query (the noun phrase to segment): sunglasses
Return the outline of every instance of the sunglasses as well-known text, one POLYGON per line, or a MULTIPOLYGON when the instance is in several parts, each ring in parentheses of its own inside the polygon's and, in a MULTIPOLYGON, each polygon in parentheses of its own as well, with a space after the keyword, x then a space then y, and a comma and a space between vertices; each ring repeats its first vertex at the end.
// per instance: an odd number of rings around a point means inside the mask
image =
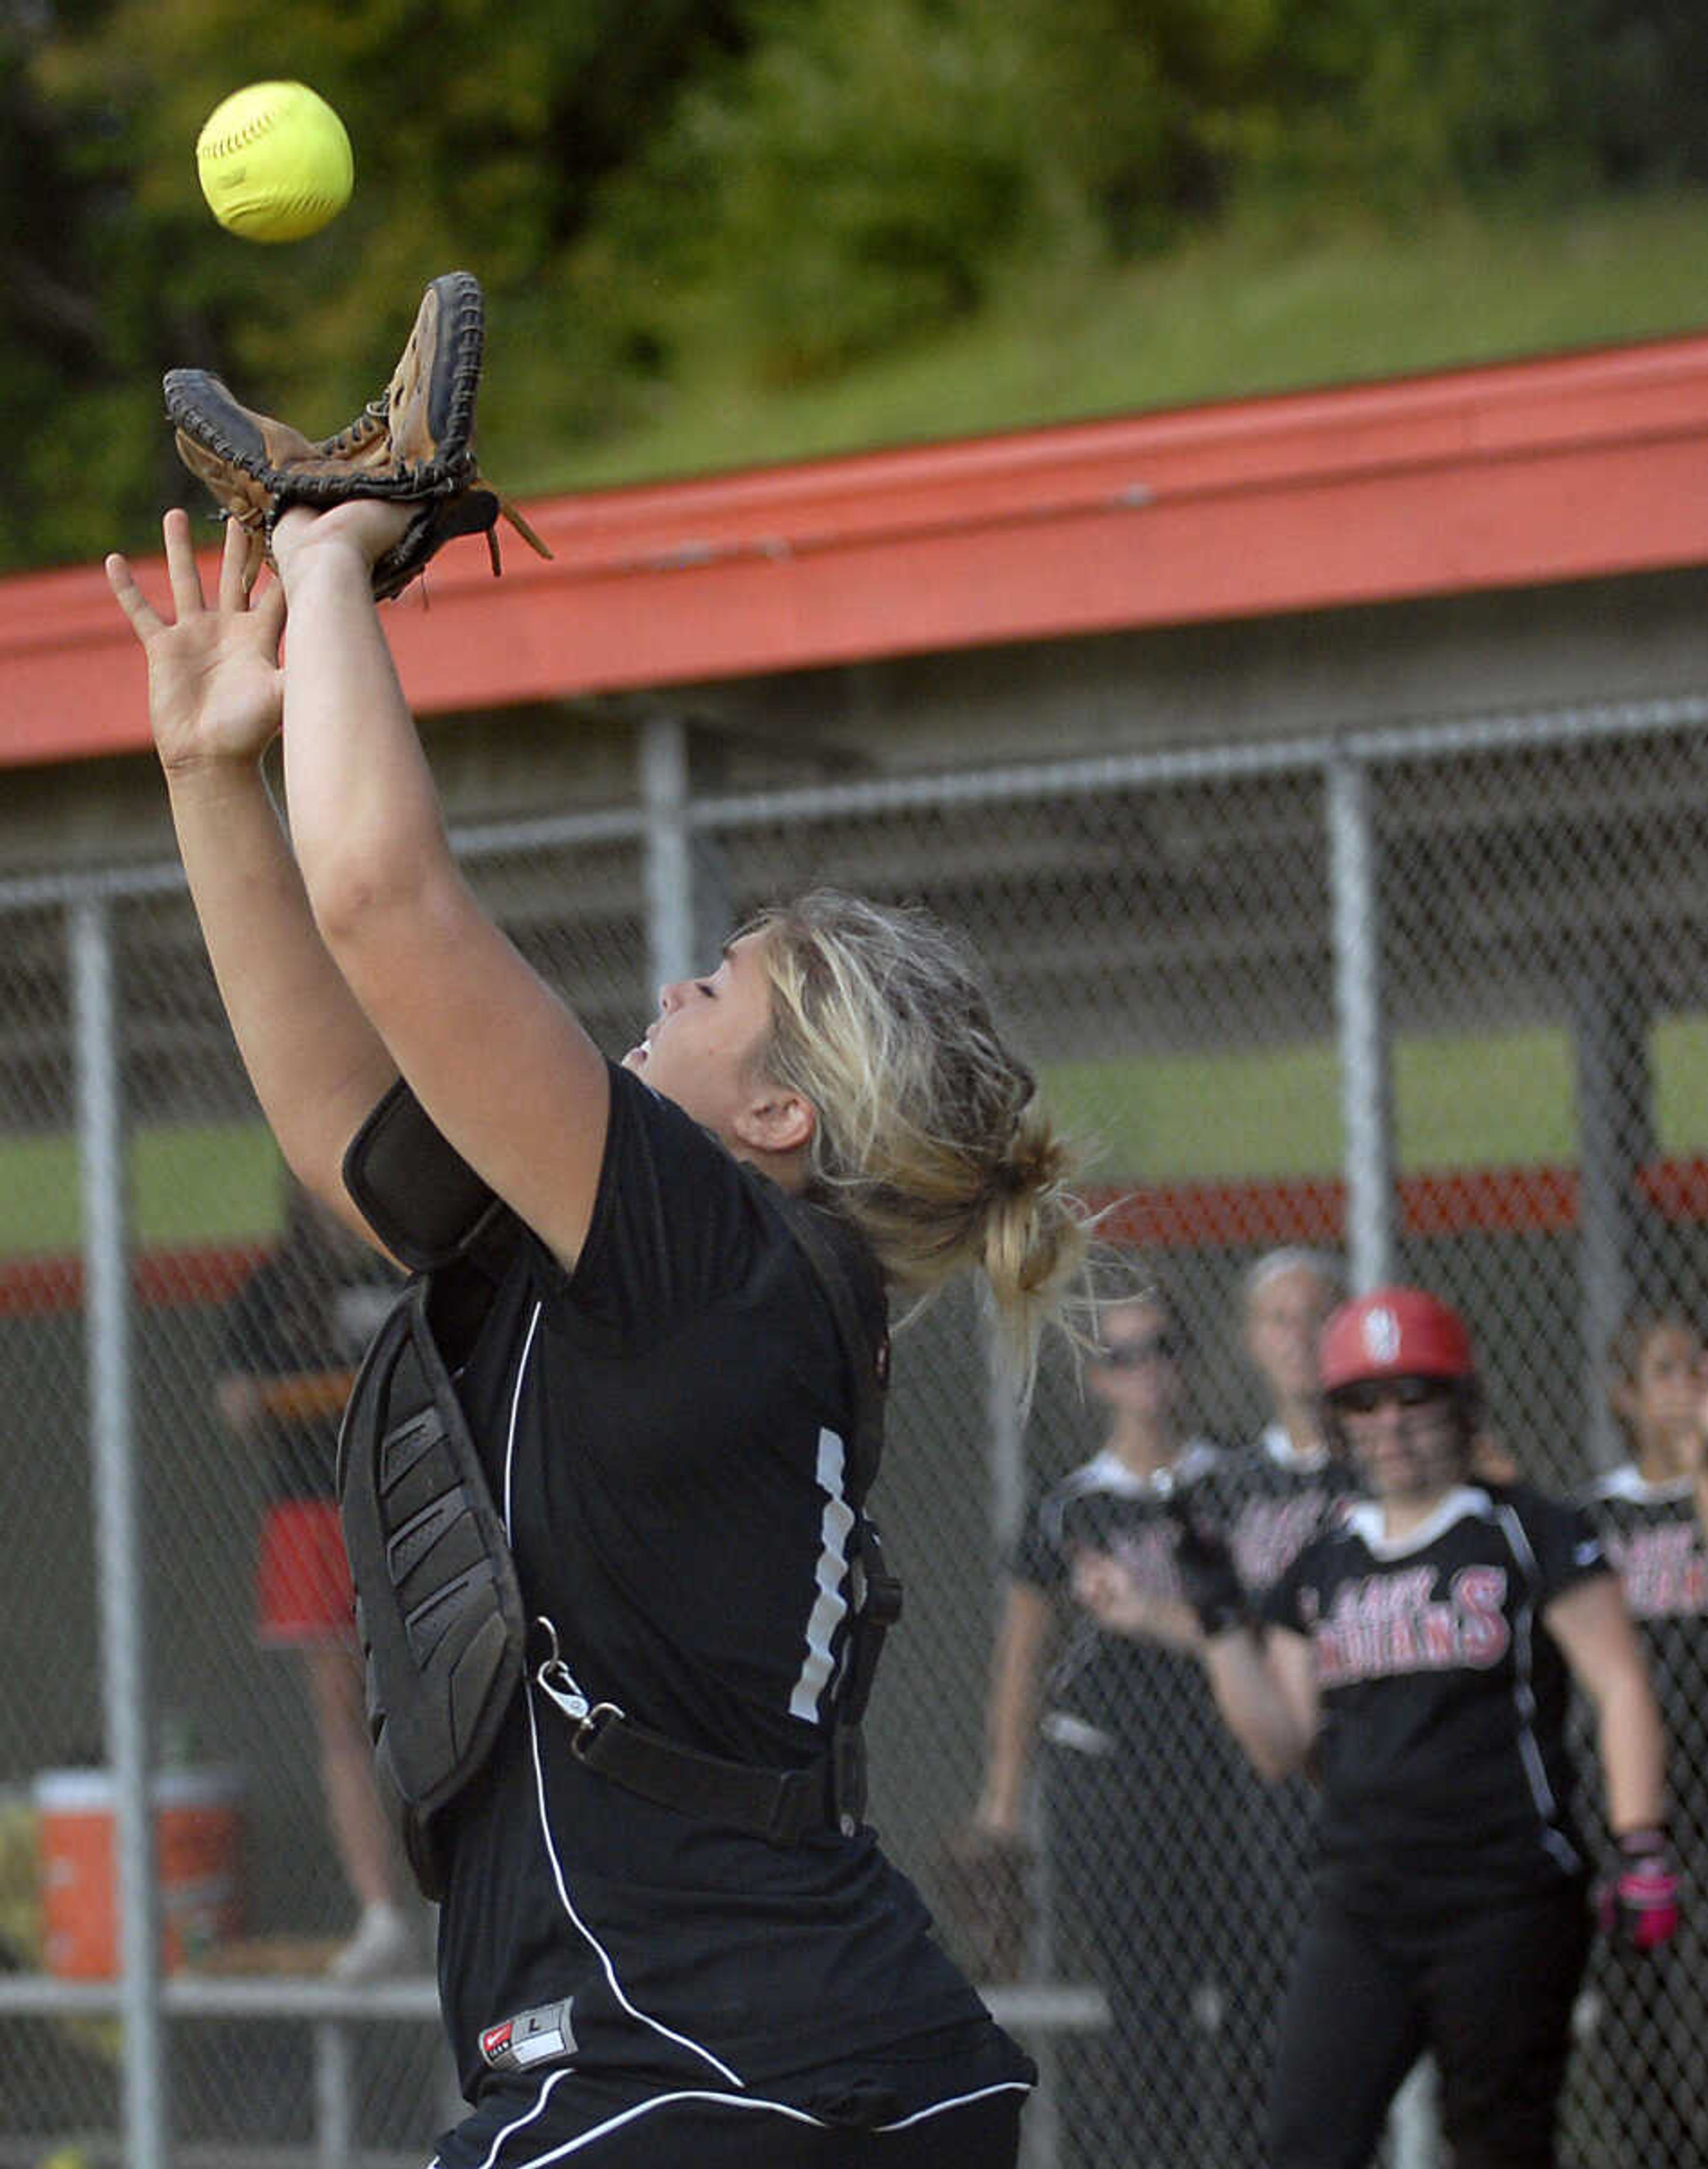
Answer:
POLYGON ((1405 1410, 1432 1407, 1450 1399, 1451 1388, 1441 1380, 1415 1377, 1356 1382, 1338 1389, 1328 1397, 1334 1409, 1343 1414, 1369 1415, 1389 1404, 1405 1410))
POLYGON ((1102 1366, 1116 1369, 1136 1368, 1152 1362, 1175 1360, 1181 1352, 1177 1337, 1164 1332, 1138 1340, 1111 1341, 1099 1346, 1094 1360, 1102 1366))

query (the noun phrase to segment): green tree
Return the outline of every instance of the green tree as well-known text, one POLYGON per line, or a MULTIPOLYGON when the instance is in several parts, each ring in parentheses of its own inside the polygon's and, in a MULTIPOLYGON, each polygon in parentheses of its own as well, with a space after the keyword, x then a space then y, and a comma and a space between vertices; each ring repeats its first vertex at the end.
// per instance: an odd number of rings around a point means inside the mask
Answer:
POLYGON ((582 372, 620 381, 631 360, 579 305, 565 267, 607 173, 635 153, 707 56, 740 46, 739 0, 653 0, 639 11, 615 0, 519 0, 501 10, 485 0, 294 0, 289 10, 258 11, 249 0, 85 0, 54 15, 16 6, 0 16, 0 117, 7 122, 0 173, 9 244, 3 397, 40 445, 8 502, 0 563, 40 562, 148 540, 158 503, 187 492, 160 418, 160 373, 175 364, 215 368, 240 394, 318 431, 335 429, 383 382, 426 280, 457 264, 476 267, 501 314, 513 296, 519 352, 535 337, 582 372), (343 115, 355 152, 358 186, 350 208, 319 237, 287 248, 256 247, 217 229, 201 200, 192 151, 202 122, 219 100, 244 81, 304 75, 343 115))
POLYGON ((973 316, 1038 264, 1118 268, 1258 197, 1290 207, 1351 200, 1398 221, 1478 192, 1620 187, 1708 177, 1708 51, 1700 0, 301 0, 263 12, 251 0, 0 0, 0 412, 19 450, 1 486, 0 567, 88 557, 114 541, 146 546, 162 501, 196 499, 162 423, 158 376, 175 364, 215 369, 241 397, 319 433, 337 429, 383 383, 427 279, 460 264, 480 274, 494 321, 482 430, 487 466, 524 476, 540 454, 617 432, 709 373, 769 392, 838 373, 973 316), (358 168, 353 204, 320 236, 284 248, 256 247, 220 232, 200 198, 192 148, 204 118, 234 87, 274 75, 306 77, 344 115, 358 168))

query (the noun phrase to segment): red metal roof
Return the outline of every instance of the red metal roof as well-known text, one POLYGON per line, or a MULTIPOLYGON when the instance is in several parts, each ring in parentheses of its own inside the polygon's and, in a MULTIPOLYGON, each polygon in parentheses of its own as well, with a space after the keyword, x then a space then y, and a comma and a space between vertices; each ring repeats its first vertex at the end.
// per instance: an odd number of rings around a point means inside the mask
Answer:
MULTIPOLYGON (((389 624, 408 698, 423 713, 770 673, 887 656, 1660 569, 1708 561, 1708 334, 1314 392, 1209 405, 527 503, 528 515, 556 552, 545 564, 514 543, 495 583, 478 541, 460 542, 435 564, 425 603, 418 588, 389 608, 389 624)), ((147 745, 141 664, 97 566, 0 580, 0 765, 136 751, 147 745)))

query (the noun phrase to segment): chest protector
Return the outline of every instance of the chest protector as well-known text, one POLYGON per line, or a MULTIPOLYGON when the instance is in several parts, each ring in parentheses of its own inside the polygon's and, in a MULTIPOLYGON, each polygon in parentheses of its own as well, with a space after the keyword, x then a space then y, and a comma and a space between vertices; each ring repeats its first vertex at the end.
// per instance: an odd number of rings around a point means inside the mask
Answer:
MULTIPOLYGON (((425 1895, 442 1895, 445 1869, 433 1820, 484 1765, 527 1666, 529 1618, 513 1559, 451 1374, 472 1346, 514 1244, 518 1223, 442 1137, 400 1080, 354 1139, 343 1166, 346 1186, 376 1234, 415 1276, 381 1326, 359 1370, 340 1434, 338 1480, 342 1525, 357 1594, 357 1626, 366 1666, 368 1719, 380 1771, 396 1803, 407 1852, 425 1895)), ((865 1753, 860 1726, 885 1633, 901 1612, 901 1585, 885 1570, 876 1527, 861 1513, 851 1548, 852 1617, 835 1692, 830 1747, 805 1769, 772 1771, 707 1755, 636 1724, 614 1702, 590 1707, 552 1684, 567 1675, 555 1641, 540 1682, 575 1725, 572 1751, 599 1774, 659 1803, 709 1816, 785 1846, 827 1827, 852 1831, 865 1809, 865 1753)), ((768 1184, 827 1300, 857 1390, 850 1488, 864 1498, 881 1459, 887 1344, 881 1330, 862 1319, 834 1217, 779 1194, 768 1184)))

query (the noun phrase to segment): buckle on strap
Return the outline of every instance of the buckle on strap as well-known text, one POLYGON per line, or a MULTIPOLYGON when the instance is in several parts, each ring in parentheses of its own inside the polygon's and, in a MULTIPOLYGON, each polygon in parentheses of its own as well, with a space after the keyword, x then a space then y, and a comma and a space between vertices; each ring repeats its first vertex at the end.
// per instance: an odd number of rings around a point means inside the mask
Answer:
POLYGON ((620 1706, 608 1701, 591 1703, 561 1655, 555 1624, 548 1617, 536 1615, 535 1626, 545 1632, 549 1649, 532 1672, 534 1681, 572 1725, 572 1751, 583 1761, 605 1722, 626 1715, 620 1706))
POLYGON ((571 1741, 571 1751, 579 1761, 587 1761, 607 1723, 625 1721, 625 1713, 619 1706, 609 1702, 602 1702, 592 1706, 577 1724, 571 1741))

